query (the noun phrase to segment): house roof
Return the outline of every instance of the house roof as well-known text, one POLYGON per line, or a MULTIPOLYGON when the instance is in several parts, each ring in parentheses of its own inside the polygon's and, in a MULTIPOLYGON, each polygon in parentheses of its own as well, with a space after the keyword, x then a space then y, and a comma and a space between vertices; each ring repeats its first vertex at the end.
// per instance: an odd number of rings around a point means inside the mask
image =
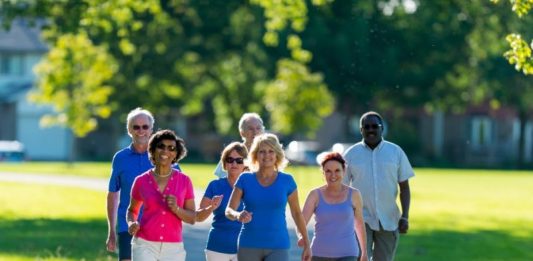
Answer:
POLYGON ((40 27, 42 27, 43 22, 36 21, 34 26, 30 25, 30 23, 25 20, 21 19, 16 19, 12 21, 10 28, 6 30, 6 29, 0 26, 0 52, 46 52, 48 48, 44 41, 41 39, 40 32, 40 27))

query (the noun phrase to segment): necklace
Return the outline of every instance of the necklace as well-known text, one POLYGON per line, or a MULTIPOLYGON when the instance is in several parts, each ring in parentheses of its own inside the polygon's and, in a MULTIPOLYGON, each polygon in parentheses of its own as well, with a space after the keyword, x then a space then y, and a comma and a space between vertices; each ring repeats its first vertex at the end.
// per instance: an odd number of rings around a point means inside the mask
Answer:
POLYGON ((157 173, 154 168, 153 172, 154 174, 154 175, 158 177, 167 177, 171 175, 172 173, 172 169, 171 167, 168 173, 169 174, 163 175, 157 174, 157 173))

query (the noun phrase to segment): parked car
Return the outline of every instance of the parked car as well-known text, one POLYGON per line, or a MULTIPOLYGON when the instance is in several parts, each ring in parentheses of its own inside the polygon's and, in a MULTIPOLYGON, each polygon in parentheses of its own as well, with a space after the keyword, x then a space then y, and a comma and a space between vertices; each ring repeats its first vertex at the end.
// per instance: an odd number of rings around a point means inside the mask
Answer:
POLYGON ((339 154, 343 154, 347 149, 355 144, 356 143, 336 143, 332 145, 331 150, 331 151, 341 153, 339 154))
POLYGON ((285 154, 287 158, 292 164, 313 165, 317 165, 317 155, 321 152, 319 143, 314 141, 291 141, 285 150, 285 154))
POLYGON ((24 146, 21 142, 17 141, 0 141, 0 161, 20 161, 24 160, 24 146))

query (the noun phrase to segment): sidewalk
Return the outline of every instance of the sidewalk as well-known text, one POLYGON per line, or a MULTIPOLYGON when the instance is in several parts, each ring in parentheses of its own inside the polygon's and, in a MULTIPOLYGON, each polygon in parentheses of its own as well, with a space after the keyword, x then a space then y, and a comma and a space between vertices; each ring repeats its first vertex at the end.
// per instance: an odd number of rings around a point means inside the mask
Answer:
MULTIPOLYGON (((72 176, 62 175, 53 175, 35 174, 27 173, 27 174, 7 172, 0 172, 0 182, 9 182, 32 183, 65 186, 82 188, 100 191, 107 191, 108 180, 101 178, 92 178, 72 176)), ((205 261, 204 250, 207 238, 208 232, 211 227, 212 216, 205 221, 191 225, 184 223, 184 229, 183 234, 185 247, 187 252, 187 261, 205 261)), ((295 261, 300 260, 301 249, 296 246, 296 240, 294 223, 292 220, 290 212, 287 207, 286 215, 291 243, 290 256, 290 261, 295 261)), ((196 206, 199 206, 200 201, 205 191, 195 188, 195 200, 196 206)), ((105 241, 105 235, 102 235, 102 241, 105 241)), ((310 237, 313 234, 309 233, 310 237)))

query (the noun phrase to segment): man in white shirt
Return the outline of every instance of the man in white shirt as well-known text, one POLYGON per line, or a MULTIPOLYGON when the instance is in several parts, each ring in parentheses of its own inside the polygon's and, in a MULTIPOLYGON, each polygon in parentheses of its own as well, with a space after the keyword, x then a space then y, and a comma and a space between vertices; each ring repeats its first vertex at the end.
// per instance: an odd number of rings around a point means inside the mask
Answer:
POLYGON ((364 114, 360 120, 360 131, 363 137, 363 141, 357 143, 349 148, 344 155, 348 167, 344 182, 360 190, 363 200, 363 216, 365 221, 367 238, 367 252, 370 260, 378 261, 394 259, 400 233, 407 233, 409 225, 408 220, 409 216, 410 198, 409 178, 413 177, 414 173, 405 153, 398 145, 384 140, 382 136, 383 128, 383 119, 378 113, 371 111, 364 114), (396 203, 399 191, 401 212, 396 203))
MULTIPOLYGON (((240 119, 239 124, 239 132, 244 144, 249 151, 252 143, 255 136, 259 135, 264 133, 265 128, 262 120, 258 113, 252 113, 248 112, 243 114, 240 119)), ((222 178, 227 176, 227 173, 223 170, 220 162, 219 162, 214 172, 217 177, 222 178)))

